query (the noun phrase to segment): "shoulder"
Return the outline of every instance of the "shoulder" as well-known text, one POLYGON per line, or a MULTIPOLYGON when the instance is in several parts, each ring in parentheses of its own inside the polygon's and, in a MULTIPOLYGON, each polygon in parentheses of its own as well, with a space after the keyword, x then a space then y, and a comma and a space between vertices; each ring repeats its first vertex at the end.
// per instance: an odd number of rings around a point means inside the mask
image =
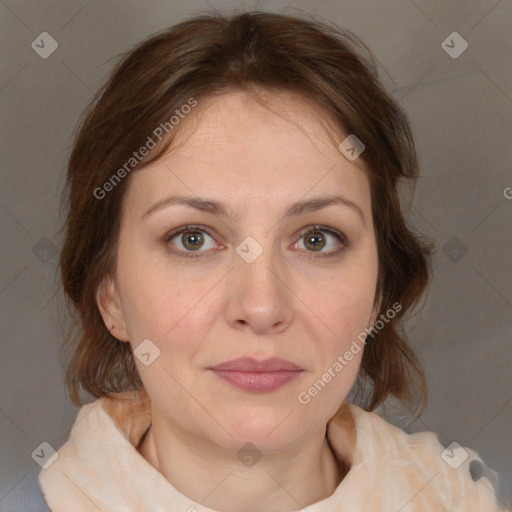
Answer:
MULTIPOLYGON (((83 405, 79 410, 66 442, 55 451, 50 445, 50 447, 54 452, 42 467, 38 476, 39 486, 46 502, 50 509, 57 511, 65 510, 65 504, 72 504, 74 510, 79 511, 91 510, 91 503, 81 489, 87 488, 88 471, 84 469, 85 456, 90 451, 96 436, 101 433, 90 427, 100 425, 98 418, 105 415, 102 405, 105 399, 99 399, 93 402, 83 405)), ((105 436, 104 431, 100 435, 105 436)))
POLYGON ((351 404, 350 409, 355 419, 357 435, 356 447, 360 458, 367 461, 376 479, 385 479, 389 484, 389 489, 393 489, 398 493, 402 492, 411 497, 412 501, 425 502, 425 507, 417 510, 430 510, 427 505, 444 507, 451 511, 478 512, 499 512, 507 510, 495 495, 498 482, 497 473, 489 468, 474 450, 454 442, 445 447, 440 442, 436 434, 428 431, 409 434, 375 414, 351 404))
POLYGON ((122 453, 125 460, 128 450, 146 427, 149 420, 149 407, 147 397, 142 391, 128 391, 105 396, 85 405, 80 408, 67 440, 51 457, 39 473, 39 485, 46 501, 53 511, 68 510, 70 502, 74 511, 89 511, 94 506, 84 490, 102 485, 100 475, 108 477, 113 481, 121 478, 120 468, 117 462, 118 454, 122 453))
POLYGON ((73 474, 73 462, 76 457, 76 453, 72 444, 68 440, 57 452, 54 462, 40 470, 38 477, 39 485, 42 495, 48 507, 53 511, 58 512, 66 510, 66 506, 70 506, 77 511, 87 511, 91 509, 91 502, 87 498, 86 494, 80 490, 86 488, 86 486, 82 486, 78 478, 73 474))

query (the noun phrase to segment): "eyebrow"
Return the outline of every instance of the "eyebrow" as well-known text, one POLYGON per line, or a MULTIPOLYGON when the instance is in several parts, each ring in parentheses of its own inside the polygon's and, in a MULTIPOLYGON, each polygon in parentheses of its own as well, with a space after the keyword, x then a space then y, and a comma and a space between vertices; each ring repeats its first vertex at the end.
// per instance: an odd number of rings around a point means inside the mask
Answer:
MULTIPOLYGON (((224 203, 210 199, 205 198, 176 195, 172 194, 161 199, 154 204, 142 215, 141 220, 156 212, 157 211, 172 205, 184 205, 199 211, 209 213, 214 215, 234 218, 236 217, 230 207, 224 203)), ((364 213, 361 208, 355 203, 349 199, 339 196, 318 196, 302 201, 295 202, 290 205, 283 215, 283 220, 319 210, 332 205, 340 205, 350 208, 360 216, 364 225, 366 225, 364 213)))

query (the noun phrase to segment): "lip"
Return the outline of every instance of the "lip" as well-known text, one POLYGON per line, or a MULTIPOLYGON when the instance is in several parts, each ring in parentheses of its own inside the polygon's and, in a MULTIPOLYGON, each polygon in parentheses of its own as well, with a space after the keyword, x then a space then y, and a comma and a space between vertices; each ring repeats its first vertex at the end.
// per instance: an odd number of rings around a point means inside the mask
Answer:
POLYGON ((259 361, 255 359, 247 357, 243 357, 221 363, 211 367, 209 369, 216 370, 246 372, 251 372, 255 373, 260 372, 295 371, 301 371, 304 369, 289 361, 275 357, 259 361))
POLYGON ((208 368, 212 371, 219 377, 234 386, 246 391, 253 392, 268 392, 273 391, 283 386, 300 375, 303 369, 295 364, 279 358, 272 358, 260 361, 250 358, 239 358, 208 368))

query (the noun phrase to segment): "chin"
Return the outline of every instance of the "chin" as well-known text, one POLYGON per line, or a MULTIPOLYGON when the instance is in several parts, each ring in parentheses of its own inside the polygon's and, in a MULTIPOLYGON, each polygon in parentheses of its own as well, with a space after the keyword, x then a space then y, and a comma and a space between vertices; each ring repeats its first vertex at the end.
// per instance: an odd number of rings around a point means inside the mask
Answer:
POLYGON ((292 409, 279 408, 278 410, 269 410, 267 414, 260 408, 254 408, 254 411, 248 411, 224 420, 223 425, 226 429, 233 437, 227 437, 229 443, 233 445, 235 449, 239 449, 241 445, 250 442, 262 449, 269 450, 282 449, 283 445, 293 443, 295 438, 300 434, 300 427, 297 423, 297 418, 295 414, 289 414, 292 409))

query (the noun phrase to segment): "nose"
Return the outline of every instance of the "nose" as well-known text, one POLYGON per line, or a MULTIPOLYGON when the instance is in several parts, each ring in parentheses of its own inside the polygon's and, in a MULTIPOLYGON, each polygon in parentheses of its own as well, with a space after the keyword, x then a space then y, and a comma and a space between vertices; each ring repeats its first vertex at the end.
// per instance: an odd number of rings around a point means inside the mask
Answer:
POLYGON ((226 321, 233 329, 251 331, 255 334, 276 333, 285 331, 292 322, 293 314, 293 293, 288 284, 283 267, 277 268, 276 262, 277 258, 270 248, 265 248, 255 261, 249 263, 237 254, 234 257, 234 268, 228 275, 227 289, 228 299, 226 310, 226 321))

